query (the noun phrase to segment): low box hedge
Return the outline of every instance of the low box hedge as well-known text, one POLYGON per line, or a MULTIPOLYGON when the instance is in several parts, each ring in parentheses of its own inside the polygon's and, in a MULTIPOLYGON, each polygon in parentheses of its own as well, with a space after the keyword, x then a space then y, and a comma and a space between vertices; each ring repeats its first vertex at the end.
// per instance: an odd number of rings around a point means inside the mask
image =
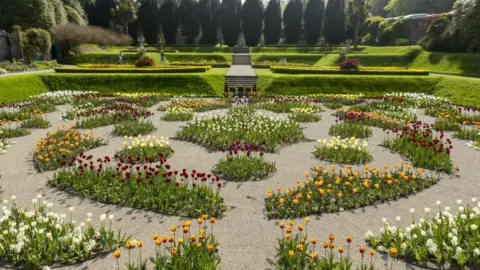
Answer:
POLYGON ((389 92, 420 92, 432 94, 440 78, 436 76, 389 76, 363 75, 359 76, 341 75, 320 75, 312 74, 308 75, 300 74, 282 74, 274 73, 268 70, 256 70, 257 78, 257 88, 259 93, 270 96, 277 95, 306 95, 320 93, 337 93, 348 94, 363 93, 367 96, 372 97, 380 96, 389 92))
POLYGON ((256 64, 260 64, 263 62, 268 62, 277 63, 281 61, 282 59, 286 59, 287 63, 302 64, 311 66, 318 62, 324 55, 307 54, 287 53, 282 53, 256 54, 251 54, 252 63, 256 64))
POLYGON ((97 91, 101 93, 132 92, 148 92, 169 93, 174 95, 197 94, 195 95, 220 96, 223 94, 225 71, 212 70, 206 73, 200 73, 196 74, 192 73, 180 74, 176 73, 152 74, 111 74, 105 73, 101 74, 61 73, 55 73, 38 75, 45 86, 49 91, 68 90, 97 91))
POLYGON ((174 61, 176 62, 172 62, 168 63, 171 65, 178 66, 209 66, 217 68, 227 68, 231 66, 231 62, 209 62, 205 63, 199 62, 192 62, 174 61))
POLYGON ((406 69, 391 67, 362 67, 357 70, 341 70, 335 67, 310 67, 288 66, 271 66, 270 70, 275 73, 294 74, 325 74, 360 75, 409 75, 422 76, 429 75, 429 72, 424 70, 406 69))
POLYGON ((136 67, 129 68, 122 67, 116 68, 117 67, 100 68, 54 68, 55 72, 60 73, 194 73, 205 72, 211 69, 211 66, 200 66, 194 67, 190 66, 180 67, 173 67, 164 67, 142 68, 134 68, 136 67))

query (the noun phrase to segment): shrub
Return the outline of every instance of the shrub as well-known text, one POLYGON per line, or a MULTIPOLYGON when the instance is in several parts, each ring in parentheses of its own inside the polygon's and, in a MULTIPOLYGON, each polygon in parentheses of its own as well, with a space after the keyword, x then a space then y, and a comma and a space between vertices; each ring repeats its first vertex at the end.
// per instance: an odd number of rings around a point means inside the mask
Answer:
MULTIPOLYGON (((6 74, 7 72, 7 70, 0 68, 0 75, 6 74)), ((0 62, 0 64, 1 64, 1 63, 0 62)))
POLYGON ((63 44, 73 45, 80 44, 87 44, 110 45, 129 45, 133 42, 131 37, 112 30, 107 30, 103 28, 99 27, 91 26, 81 26, 74 24, 64 24, 56 27, 53 34, 53 39, 63 44))
POLYGON ((220 160, 214 167, 212 171, 214 174, 226 180, 235 181, 247 181, 251 180, 255 181, 262 180, 268 177, 276 171, 275 163, 266 161, 264 157, 264 147, 256 145, 249 145, 245 143, 243 144, 236 144, 232 145, 226 149, 222 149, 222 152, 226 152, 225 158, 220 160))
POLYGON ((319 215, 323 213, 330 213, 362 207, 373 204, 398 199, 418 192, 435 184, 439 181, 439 177, 434 175, 424 175, 424 169, 413 170, 411 165, 404 163, 400 166, 396 164, 394 170, 389 170, 386 164, 383 169, 371 168, 366 165, 362 171, 352 171, 352 167, 347 165, 345 170, 337 170, 334 164, 330 168, 319 165, 312 169, 312 173, 305 173, 306 182, 302 183, 298 180, 295 187, 283 189, 279 188, 276 192, 268 191, 265 200, 266 212, 268 219, 275 218, 300 217, 310 215, 319 215))
POLYGON ((135 62, 135 66, 138 67, 151 67, 155 66, 155 63, 153 59, 147 56, 141 56, 140 59, 139 59, 135 62))
POLYGON ((23 33, 22 43, 23 51, 24 56, 29 63, 36 57, 42 55, 49 55, 51 44, 50 34, 46 31, 42 29, 34 28, 30 28, 23 33))
POLYGON ((200 213, 205 213, 214 217, 219 217, 227 209, 220 195, 220 189, 222 185, 219 179, 195 170, 189 172, 185 169, 180 172, 171 170, 171 167, 162 160, 160 164, 143 166, 114 162, 108 156, 96 162, 91 162, 92 156, 81 154, 77 159, 77 168, 66 168, 55 173, 49 184, 57 188, 70 191, 78 195, 91 198, 101 202, 149 210, 167 214, 195 217, 200 213), (209 183, 216 183, 214 186, 209 183))
POLYGON ((339 65, 340 70, 357 70, 359 68, 360 64, 357 60, 348 58, 345 58, 343 62, 339 65))

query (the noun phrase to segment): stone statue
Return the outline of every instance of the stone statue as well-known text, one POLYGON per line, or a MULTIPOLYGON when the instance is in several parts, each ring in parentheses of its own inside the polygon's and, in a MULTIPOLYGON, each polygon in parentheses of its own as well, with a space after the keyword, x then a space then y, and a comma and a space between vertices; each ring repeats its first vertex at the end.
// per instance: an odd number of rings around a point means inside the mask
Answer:
POLYGON ((242 32, 239 36, 237 43, 237 47, 244 48, 246 48, 246 44, 243 33, 242 32))

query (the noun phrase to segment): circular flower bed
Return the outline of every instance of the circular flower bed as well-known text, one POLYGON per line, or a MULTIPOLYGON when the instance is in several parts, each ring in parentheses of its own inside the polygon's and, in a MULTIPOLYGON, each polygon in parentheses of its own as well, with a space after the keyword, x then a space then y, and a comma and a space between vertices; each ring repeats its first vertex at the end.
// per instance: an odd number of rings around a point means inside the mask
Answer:
MULTIPOLYGON (((25 269, 37 269, 43 266, 52 266, 73 264, 91 259, 113 249, 127 240, 126 236, 111 229, 113 215, 107 216, 103 214, 100 218, 100 227, 96 228, 92 224, 91 214, 87 214, 86 222, 77 223, 73 221, 71 215, 59 214, 51 212, 53 204, 46 201, 41 201, 41 194, 32 200, 33 210, 18 207, 15 202, 16 196, 11 196, 12 203, 8 204, 8 200, 4 200, 3 214, 0 220, 1 241, 0 256, 2 260, 1 265, 4 266, 25 269)), ((70 211, 75 210, 71 206, 70 211)))
POLYGON ((303 184, 298 180, 295 188, 288 188, 283 192, 279 187, 276 194, 269 190, 265 201, 268 218, 277 218, 296 217, 314 214, 328 213, 351 209, 386 201, 393 200, 412 194, 436 184, 439 180, 438 176, 433 175, 427 176, 423 174, 423 169, 413 170, 412 166, 404 164, 395 166, 395 170, 389 170, 387 165, 382 169, 365 167, 364 171, 353 172, 348 164, 345 170, 336 171, 333 164, 330 169, 317 166, 313 171, 313 176, 306 174, 306 180, 303 184))
POLYGON ((348 122, 343 122, 338 124, 338 121, 342 121, 343 119, 344 118, 340 118, 335 120, 336 124, 331 126, 329 129, 329 135, 337 137, 338 136, 341 138, 349 138, 353 137, 360 138, 365 138, 369 137, 373 134, 372 133, 371 129, 366 126, 359 124, 348 122))
POLYGON ((286 117, 278 117, 274 120, 268 116, 255 112, 253 109, 246 107, 230 109, 225 116, 216 116, 202 120, 197 118, 194 122, 190 123, 177 133, 176 137, 181 140, 193 142, 200 144, 211 150, 220 150, 227 146, 237 142, 249 142, 250 144, 263 145, 266 152, 273 152, 281 145, 291 144, 306 140, 298 123, 286 117))
POLYGON ((368 146, 368 144, 365 140, 360 146, 360 140, 354 137, 347 139, 341 139, 339 137, 328 140, 318 140, 319 144, 316 148, 314 153, 317 158, 327 161, 336 163, 349 164, 363 164, 372 161, 373 157, 365 150, 368 146))
POLYGON ((145 137, 140 136, 136 137, 124 137, 124 140, 122 150, 116 153, 115 157, 122 162, 131 163, 139 163, 154 162, 162 160, 160 159, 168 158, 172 156, 174 152, 169 145, 169 138, 163 136, 158 139, 154 136, 149 135, 145 137))
POLYGON ((227 152, 225 158, 220 160, 218 164, 214 166, 212 172, 216 175, 226 180, 236 181, 261 180, 266 178, 273 174, 276 170, 274 163, 266 161, 263 155, 264 154, 264 150, 263 146, 243 144, 237 144, 231 146, 228 150, 222 149, 223 152, 227 152), (256 152, 260 150, 260 154, 256 152))

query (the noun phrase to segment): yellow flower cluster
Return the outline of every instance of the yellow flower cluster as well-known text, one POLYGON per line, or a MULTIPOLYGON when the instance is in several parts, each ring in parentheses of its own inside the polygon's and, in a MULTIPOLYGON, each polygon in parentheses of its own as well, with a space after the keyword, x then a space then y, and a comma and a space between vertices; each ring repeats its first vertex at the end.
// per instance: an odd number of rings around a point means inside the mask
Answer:
POLYGON ((134 148, 141 147, 164 147, 168 146, 170 142, 168 137, 160 136, 162 137, 158 138, 155 136, 143 136, 139 135, 138 137, 129 137, 125 136, 124 138, 123 147, 129 149, 129 150, 134 148))
POLYGON ((343 139, 342 140, 340 136, 333 138, 329 140, 325 139, 322 140, 320 139, 316 141, 320 144, 320 146, 337 149, 342 148, 344 149, 349 148, 361 150, 363 148, 368 148, 368 144, 365 140, 360 146, 360 139, 354 137, 343 139))
POLYGON ((166 108, 166 112, 173 113, 189 113, 193 111, 193 109, 186 107, 180 107, 174 106, 176 107, 170 107, 166 108))
POLYGON ((134 98, 151 97, 162 97, 167 96, 163 93, 149 92, 145 92, 127 93, 118 92, 114 94, 117 96, 127 98, 134 98))
POLYGON ((357 100, 363 98, 364 94, 360 93, 361 94, 316 94, 312 95, 312 97, 317 98, 321 98, 333 100, 357 100))

